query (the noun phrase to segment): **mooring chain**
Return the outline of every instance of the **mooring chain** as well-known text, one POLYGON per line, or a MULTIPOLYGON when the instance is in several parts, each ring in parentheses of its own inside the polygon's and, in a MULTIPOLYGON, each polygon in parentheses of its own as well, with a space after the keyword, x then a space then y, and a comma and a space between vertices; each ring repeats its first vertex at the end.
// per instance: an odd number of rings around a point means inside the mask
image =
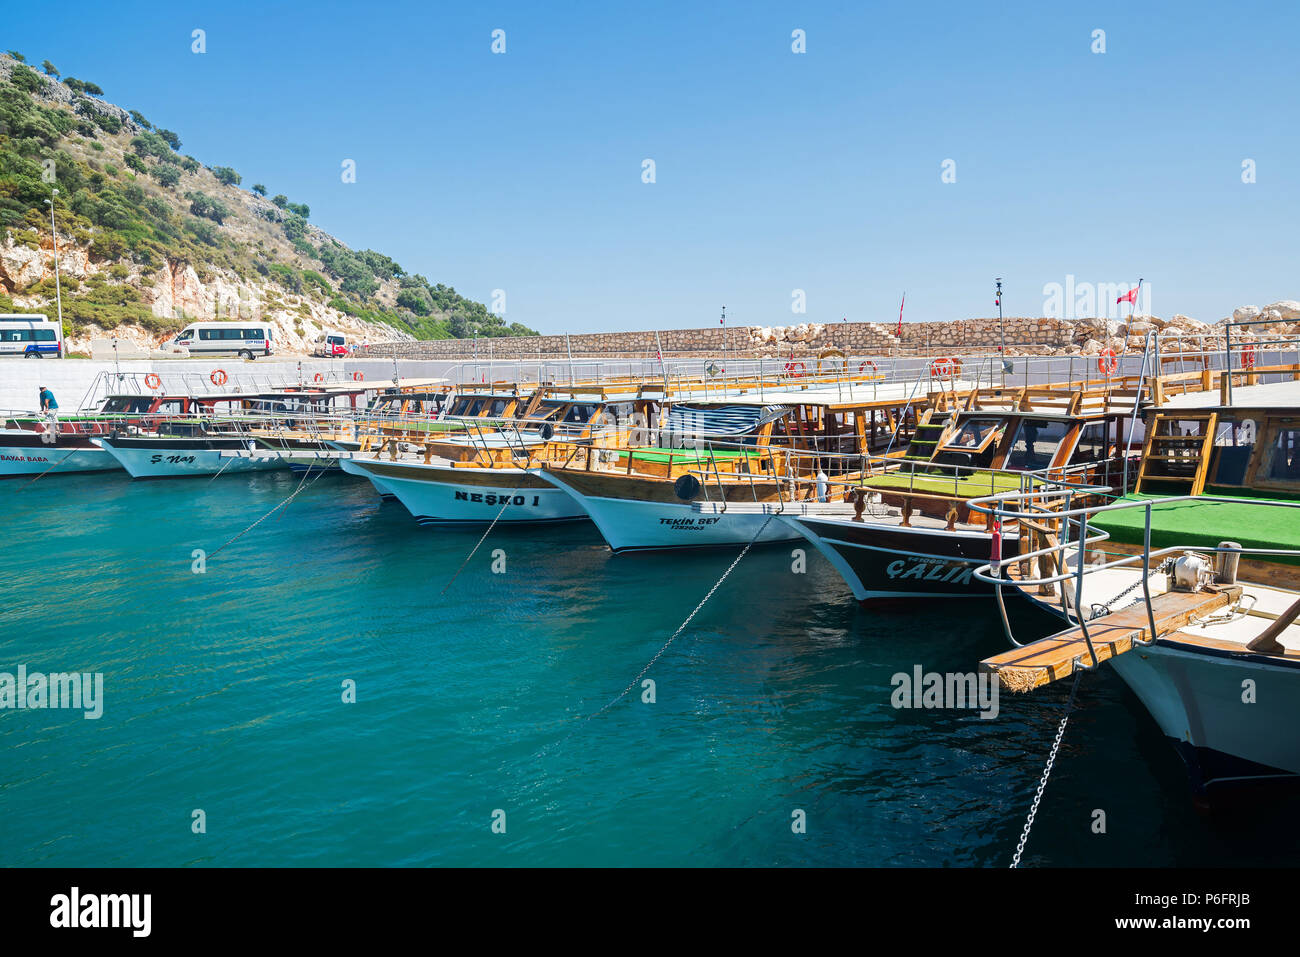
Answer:
POLYGON ((1051 748, 1018 844, 1010 866, 1011 870, 1018 868, 1026 844, 1036 817, 1042 797, 1053 769, 1068 721, 1072 712, 1081 673, 1076 671, 1064 713, 1059 724, 1056 736, 1051 748))
POLYGON ((53 465, 48 468, 20 487, 19 491, 23 491, 41 478, 58 468, 81 449, 74 449, 53 465))
POLYGON ((473 557, 491 532, 504 513, 515 493, 519 489, 512 489, 501 509, 487 528, 482 536, 444 587, 439 594, 445 594, 473 557))
POLYGON ((770 513, 757 532, 722 575, 672 635, 622 692, 599 710, 587 716, 583 721, 589 721, 609 710, 629 693, 682 633, 731 573, 741 562, 775 516, 770 513))
MULTIPOLYGON (((1143 599, 1136 599, 1118 610, 1111 607, 1117 602, 1143 585, 1143 580, 1140 576, 1136 581, 1113 597, 1105 603, 1092 603, 1091 608, 1099 608, 1103 610, 1090 616, 1089 621, 1105 615, 1129 607, 1143 599)), ((1147 574, 1147 580, 1153 578, 1158 574, 1167 572, 1173 562, 1173 558, 1167 558, 1147 574)))
POLYGON ((289 496, 240 532, 213 551, 207 554, 206 558, 211 558, 246 534, 281 509, 287 507, 298 494, 314 485, 327 470, 322 469, 312 481, 304 487, 302 480, 289 496))

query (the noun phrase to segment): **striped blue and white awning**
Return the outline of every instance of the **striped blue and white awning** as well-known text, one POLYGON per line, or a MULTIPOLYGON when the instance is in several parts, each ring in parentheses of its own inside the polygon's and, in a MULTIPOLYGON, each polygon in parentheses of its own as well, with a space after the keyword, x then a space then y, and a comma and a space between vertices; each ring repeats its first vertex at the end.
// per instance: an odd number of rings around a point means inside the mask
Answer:
POLYGON ((667 431, 674 434, 689 436, 739 436, 748 435, 766 423, 785 416, 790 412, 789 407, 747 405, 703 408, 691 405, 675 404, 669 408, 667 431))

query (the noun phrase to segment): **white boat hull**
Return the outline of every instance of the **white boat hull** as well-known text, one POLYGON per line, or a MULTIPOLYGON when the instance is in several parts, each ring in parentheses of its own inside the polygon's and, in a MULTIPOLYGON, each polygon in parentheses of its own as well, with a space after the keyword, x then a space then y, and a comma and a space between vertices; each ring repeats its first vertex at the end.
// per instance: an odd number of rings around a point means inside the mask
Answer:
POLYGON ((1227 785, 1300 776, 1300 735, 1293 733, 1300 719, 1300 661, 1285 662, 1248 652, 1215 654, 1202 647, 1194 650, 1165 639, 1111 659, 1116 672, 1135 693, 1188 764, 1194 790, 1203 793, 1227 785))
MULTIPOLYGON (((730 512, 715 514, 696 513, 689 502, 681 504, 584 495, 567 485, 552 472, 545 477, 583 507, 614 552, 711 547, 743 546, 753 542, 769 516, 761 513, 730 512)), ((768 543, 799 540, 800 535, 773 517, 762 532, 757 542, 768 543)))
POLYGON ((102 445, 133 478, 157 478, 228 474, 288 468, 288 460, 222 456, 221 449, 142 447, 113 446, 99 439, 102 445))
POLYGON ((344 472, 369 478, 380 493, 393 495, 422 525, 480 524, 494 522, 513 524, 580 521, 588 519, 586 512, 565 493, 538 479, 532 471, 517 469, 468 469, 410 463, 395 463, 355 458, 340 461, 344 472))
POLYGON ((81 472, 114 471, 122 467, 111 454, 99 448, 71 448, 58 446, 26 447, 7 445, 0 441, 0 477, 9 476, 36 475, 47 472, 54 474, 81 472))

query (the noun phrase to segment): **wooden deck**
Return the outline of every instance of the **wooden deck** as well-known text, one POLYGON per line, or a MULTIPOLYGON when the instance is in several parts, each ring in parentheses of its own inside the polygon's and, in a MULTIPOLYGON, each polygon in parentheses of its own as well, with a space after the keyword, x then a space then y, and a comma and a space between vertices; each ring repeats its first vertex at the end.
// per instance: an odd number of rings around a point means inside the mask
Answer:
MULTIPOLYGON (((1072 675, 1079 660, 1086 666, 1091 665, 1091 657, 1081 629, 1074 627, 1025 646, 1012 649, 981 661, 981 671, 996 674, 1003 687, 1016 692, 1025 692, 1072 675)), ((1165 637, 1175 632, 1194 617, 1204 615, 1236 600, 1241 591, 1240 586, 1212 586, 1202 592, 1171 592, 1153 597, 1152 602, 1157 637, 1165 637)), ((1135 640, 1147 641, 1150 637, 1150 628, 1145 603, 1139 603, 1088 622, 1088 631, 1099 662, 1132 650, 1135 640)))

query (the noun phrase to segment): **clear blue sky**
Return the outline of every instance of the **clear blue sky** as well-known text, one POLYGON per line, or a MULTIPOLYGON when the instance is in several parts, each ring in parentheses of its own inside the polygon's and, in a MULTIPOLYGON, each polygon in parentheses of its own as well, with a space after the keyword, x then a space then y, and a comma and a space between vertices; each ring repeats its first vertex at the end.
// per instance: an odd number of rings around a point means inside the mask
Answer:
POLYGON ((1001 3, 794 4, 282 3, 159 4, 62 2, 52 11, 35 4, 9 4, 0 45, 102 86, 109 99, 181 134, 183 151, 310 205, 314 222, 355 248, 372 247, 480 302, 504 288, 508 318, 547 332, 708 326, 726 304, 729 325, 849 320, 896 321, 900 294, 907 290, 907 321, 993 315, 992 278, 1004 277, 1007 315, 1040 315, 1046 282, 1150 282, 1152 311, 1216 321, 1237 305, 1300 297, 1300 136, 1295 49, 1300 7, 1287 3, 1001 3), (807 314, 791 314, 793 289, 806 290, 807 314), (357 183, 340 182, 342 160, 356 160, 357 183), (491 31, 506 30, 506 54, 491 53, 491 31), (190 52, 195 28, 206 30, 207 53, 190 52), (795 28, 806 30, 807 53, 790 51, 795 28), (1091 53, 1094 29, 1106 30, 1106 53, 1091 53), (645 158, 656 161, 656 184, 640 181, 645 158), (1257 183, 1242 184, 1244 159, 1256 161, 1257 183), (940 182, 945 159, 955 160, 956 183, 940 182))

